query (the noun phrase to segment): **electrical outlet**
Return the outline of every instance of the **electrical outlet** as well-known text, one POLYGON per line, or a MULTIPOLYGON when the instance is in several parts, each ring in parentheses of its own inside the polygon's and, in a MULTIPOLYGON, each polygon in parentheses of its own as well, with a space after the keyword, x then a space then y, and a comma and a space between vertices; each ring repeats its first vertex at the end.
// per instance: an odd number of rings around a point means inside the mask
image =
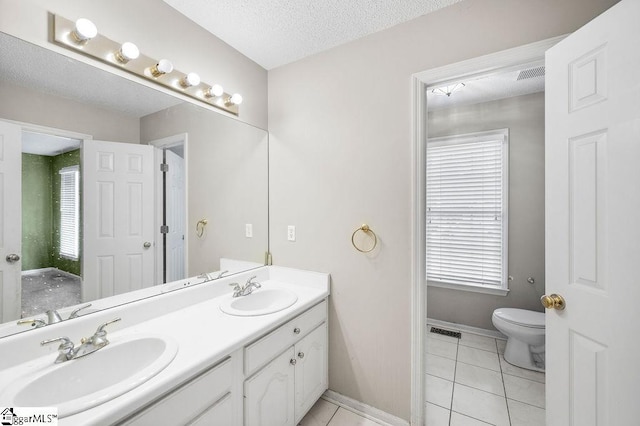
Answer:
POLYGON ((245 234, 246 238, 252 238, 253 234, 252 228, 252 224, 246 224, 245 227, 245 234))
POLYGON ((289 225, 287 229, 287 240, 290 241, 296 241, 296 231, 295 226, 291 225, 289 225))

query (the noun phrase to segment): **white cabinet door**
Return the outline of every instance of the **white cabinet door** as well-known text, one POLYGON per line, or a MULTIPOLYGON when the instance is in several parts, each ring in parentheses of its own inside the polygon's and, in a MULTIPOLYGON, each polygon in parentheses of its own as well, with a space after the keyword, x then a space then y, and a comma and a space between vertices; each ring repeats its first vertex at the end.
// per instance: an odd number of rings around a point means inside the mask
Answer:
POLYGON ((295 401, 296 425, 315 403, 328 387, 328 367, 327 344, 327 327, 326 322, 304 338, 295 345, 295 355, 297 361, 295 371, 295 401))
POLYGON ((21 128, 16 125, 0 121, 0 298, 0 322, 4 322, 19 319, 21 315, 21 260, 7 260, 7 256, 14 255, 21 256, 21 203, 22 199, 21 180, 21 128))
POLYGON ((293 347, 273 360, 252 377, 245 381, 244 389, 245 401, 245 409, 244 422, 245 426, 294 426, 294 402, 295 394, 294 383, 295 367, 291 360, 295 360, 293 347))
POLYGON ((547 359, 546 416, 548 426, 638 425, 640 416, 640 365, 638 361, 640 326, 638 311, 640 288, 638 284, 638 266, 640 258, 640 189, 640 87, 638 83, 640 64, 640 25, 640 1, 623 0, 549 50, 546 59, 546 294, 557 293, 566 299, 566 309, 546 312, 547 359))

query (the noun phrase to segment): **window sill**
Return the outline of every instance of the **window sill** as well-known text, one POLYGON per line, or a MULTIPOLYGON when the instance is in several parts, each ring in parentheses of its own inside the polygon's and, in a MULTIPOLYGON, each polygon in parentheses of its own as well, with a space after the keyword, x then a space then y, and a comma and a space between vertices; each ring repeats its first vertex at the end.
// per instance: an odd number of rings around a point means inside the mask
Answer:
POLYGON ((69 255, 61 254, 59 256, 61 259, 73 261, 79 261, 79 257, 73 257, 69 255))
POLYGON ((447 283, 443 282, 429 281, 428 280, 427 285, 431 287, 436 287, 472 292, 487 294, 493 295, 504 296, 508 295, 510 289, 502 288, 491 287, 476 285, 468 285, 447 283))

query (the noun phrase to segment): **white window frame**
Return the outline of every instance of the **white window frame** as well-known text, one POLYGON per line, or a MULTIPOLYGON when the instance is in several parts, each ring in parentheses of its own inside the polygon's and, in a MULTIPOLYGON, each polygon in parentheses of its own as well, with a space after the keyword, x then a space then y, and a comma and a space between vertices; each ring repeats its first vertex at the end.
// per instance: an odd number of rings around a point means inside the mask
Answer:
POLYGON ((80 217, 79 207, 80 209, 79 190, 80 185, 79 166, 77 165, 61 168, 59 172, 61 178, 60 185, 60 224, 59 247, 59 255, 63 258, 74 260, 79 260, 79 241, 80 217), (65 200, 65 175, 72 175, 74 188, 70 190, 73 196, 70 200, 65 200), (63 239, 63 235, 69 237, 63 239))
MULTIPOLYGON (((508 286, 508 210, 509 202, 508 198, 509 184, 509 130, 505 128, 490 131, 480 132, 428 139, 427 144, 427 155, 428 157, 429 146, 466 144, 500 140, 502 144, 502 207, 501 211, 502 215, 501 240, 501 280, 500 285, 493 285, 478 283, 462 283, 430 280, 428 274, 429 265, 428 254, 425 272, 428 286, 439 287, 497 295, 507 295, 509 291, 508 286)), ((429 232, 429 226, 427 222, 426 231, 429 232)), ((427 189, 430 184, 427 182, 427 189)))

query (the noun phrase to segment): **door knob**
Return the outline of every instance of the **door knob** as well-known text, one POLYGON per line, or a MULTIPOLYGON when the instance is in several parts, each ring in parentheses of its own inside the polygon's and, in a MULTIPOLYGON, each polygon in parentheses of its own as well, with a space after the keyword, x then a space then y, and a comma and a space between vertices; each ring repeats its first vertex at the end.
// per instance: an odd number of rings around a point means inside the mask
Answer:
POLYGON ((552 294, 550 295, 543 295, 540 300, 542 304, 545 308, 550 309, 564 310, 566 306, 565 299, 561 296, 557 294, 552 294))
POLYGON ((10 263, 12 263, 16 262, 20 260, 20 256, 16 254, 10 254, 6 256, 6 261, 10 263))
POLYGON ((147 249, 151 247, 152 243, 151 245, 151 242, 144 242, 143 247, 147 249))

